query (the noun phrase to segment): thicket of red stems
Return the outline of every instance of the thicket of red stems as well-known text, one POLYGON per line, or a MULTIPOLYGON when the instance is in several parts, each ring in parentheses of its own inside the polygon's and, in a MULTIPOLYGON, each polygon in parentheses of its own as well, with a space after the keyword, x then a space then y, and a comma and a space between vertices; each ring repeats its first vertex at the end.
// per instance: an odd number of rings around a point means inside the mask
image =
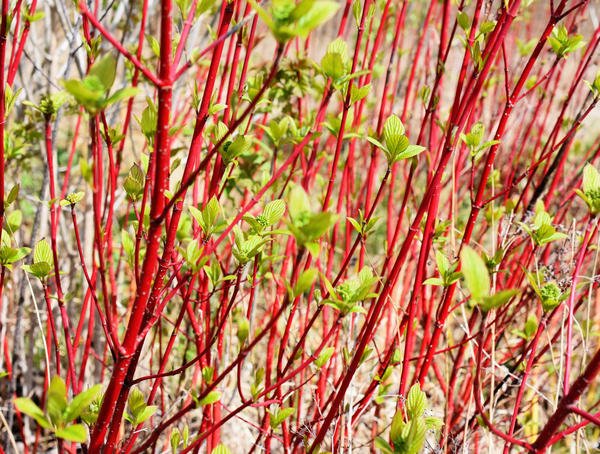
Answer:
POLYGON ((428 396, 426 414, 443 420, 442 429, 428 431, 426 449, 542 452, 550 446, 592 451, 599 437, 600 307, 597 291, 598 220, 576 193, 585 163, 598 164, 600 135, 593 82, 598 68, 598 5, 588 1, 342 1, 336 15, 308 35, 276 40, 252 4, 240 1, 43 2, 3 1, 0 40, 0 196, 3 245, 34 248, 43 237, 50 247, 52 268, 42 280, 20 268, 37 263, 33 253, 16 263, 3 259, 0 277, 0 391, 4 452, 43 452, 55 435, 15 409, 13 398, 30 397, 47 413, 48 387, 55 374, 65 381, 70 398, 99 383, 103 396, 93 404, 88 440, 80 444, 58 438, 60 452, 153 452, 209 452, 222 443, 234 452, 386 451, 393 414, 403 412, 407 390, 416 382, 428 396), (498 308, 485 310, 474 302, 459 274, 446 282, 435 261, 442 256, 460 273, 459 255, 468 245, 486 259, 493 294, 510 288, 519 291, 498 308), (92 105, 73 95, 57 96, 71 80, 82 80, 108 54, 117 63, 115 88, 138 87, 115 102, 92 105), (392 114, 400 118, 411 143, 426 147, 419 155, 392 163, 368 136, 383 142, 384 124, 392 114), (327 225, 307 242, 297 233, 300 187, 308 194, 310 213, 327 225), (364 268, 372 271, 374 283, 349 312, 330 302, 347 299, 353 280, 364 268), (336 80, 321 59, 336 37, 347 44, 346 60, 333 66, 349 78, 336 80), (547 210, 559 239, 545 242, 532 234, 533 213, 547 210), (146 420, 132 422, 128 398, 135 388, 155 410, 146 420), (287 207, 270 221, 263 207, 281 198, 287 207), (539 289, 549 283, 558 292, 551 306, 539 289), (558 30, 566 31, 573 47, 560 50, 558 30), (217 218, 207 221, 199 212, 213 206, 217 218), (239 156, 228 155, 245 135, 239 156))

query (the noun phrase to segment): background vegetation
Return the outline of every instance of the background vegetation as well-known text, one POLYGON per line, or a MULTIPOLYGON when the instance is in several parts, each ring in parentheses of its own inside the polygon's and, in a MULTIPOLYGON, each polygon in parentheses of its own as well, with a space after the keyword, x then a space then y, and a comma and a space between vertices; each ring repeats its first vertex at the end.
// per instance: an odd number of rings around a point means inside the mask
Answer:
POLYGON ((600 437, 600 300, 597 292, 600 128, 596 105, 600 98, 598 2, 587 0, 299 0, 250 0, 30 1, 0 0, 0 279, 0 452, 209 452, 383 452, 594 452, 600 437))

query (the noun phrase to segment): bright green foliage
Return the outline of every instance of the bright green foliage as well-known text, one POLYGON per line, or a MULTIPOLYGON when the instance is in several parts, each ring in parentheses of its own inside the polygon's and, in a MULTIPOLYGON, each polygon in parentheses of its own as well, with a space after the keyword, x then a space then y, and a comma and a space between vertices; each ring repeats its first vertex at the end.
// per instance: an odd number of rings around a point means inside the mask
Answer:
POLYGON ((475 162, 480 158, 484 151, 501 142, 498 140, 494 140, 482 142, 485 134, 483 123, 477 121, 471 128, 470 132, 460 134, 461 139, 469 149, 472 158, 475 162))
POLYGON ((205 396, 197 402, 198 407, 199 406, 207 406, 215 403, 219 401, 221 397, 221 392, 217 391, 211 391, 205 396))
POLYGON ((77 193, 72 193, 68 194, 65 198, 59 202, 61 206, 65 206, 63 207, 69 206, 73 206, 80 202, 84 198, 85 194, 84 192, 75 192, 77 193))
POLYGON ((263 389, 262 383, 263 383, 265 372, 264 368, 260 367, 256 370, 253 383, 250 386, 250 391, 253 399, 257 399, 258 396, 263 389))
POLYGON ((303 0, 296 4, 295 0, 272 0, 268 10, 263 9, 255 0, 250 0, 251 4, 265 24, 266 24, 276 39, 280 43, 284 43, 295 37, 299 37, 306 38, 311 31, 331 18, 336 13, 340 6, 337 2, 328 0, 303 0))
POLYGON ((206 237, 211 236, 216 231, 219 226, 218 219, 221 212, 221 208, 217 198, 213 196, 205 205, 202 209, 191 206, 189 208, 190 213, 196 221, 204 233, 206 237))
POLYGON ((211 454, 231 454, 231 451, 223 444, 219 444, 212 450, 211 454))
POLYGON ((331 43, 330 43, 324 56, 321 61, 321 70, 327 77, 331 78, 334 82, 340 80, 350 73, 351 67, 351 62, 348 56, 348 48, 347 43, 340 38, 338 38, 331 43))
POLYGON ((130 200, 135 201, 141 199, 144 190, 145 180, 145 176, 143 171, 141 167, 137 164, 133 164, 130 169, 127 176, 124 181, 123 185, 126 192, 130 200))
POLYGON ((561 24, 554 29, 552 33, 548 38, 548 41, 554 52, 560 59, 568 54, 582 48, 585 44, 582 35, 576 34, 570 36, 565 26, 561 24))
POLYGON ((97 385, 76 395, 69 403, 67 399, 67 391, 64 381, 56 375, 49 385, 46 405, 47 411, 45 412, 28 397, 15 398, 15 407, 22 413, 34 419, 42 428, 52 430, 56 437, 71 441, 83 443, 87 440, 87 431, 84 424, 72 423, 79 418, 84 418, 85 414, 89 412, 92 404, 99 395, 101 390, 101 385, 97 385))
POLYGON ((584 168, 583 175, 582 190, 577 189, 576 193, 585 201, 589 208, 590 213, 595 216, 600 212, 600 174, 594 166, 588 163, 584 168))
POLYGON ((250 331, 250 325, 249 320, 244 316, 237 313, 234 317, 234 323, 237 327, 237 331, 236 335, 240 344, 243 345, 249 335, 250 331))
POLYGON ((591 91, 595 99, 600 99, 600 72, 598 72, 595 78, 592 83, 585 81, 586 85, 587 84, 591 91))
POLYGON ((135 96, 138 92, 137 88, 129 87, 122 88, 110 95, 110 92, 115 80, 116 74, 116 59, 111 55, 106 55, 95 62, 91 68, 87 76, 82 80, 71 79, 63 82, 66 91, 74 97, 78 104, 84 107, 90 114, 94 115, 110 106, 122 100, 135 96))
POLYGON ((463 30, 468 31, 470 28, 470 18, 468 14, 464 11, 459 11, 456 18, 458 24, 463 30))
POLYGON ((139 389, 133 388, 130 393, 127 404, 127 412, 125 415, 125 419, 135 426, 141 424, 147 420, 156 412, 158 407, 153 405, 147 405, 145 396, 143 394, 139 389))
MULTIPOLYGON (((186 424, 181 432, 178 428, 174 428, 171 432, 170 441, 170 445, 173 453, 176 454, 180 443, 184 449, 188 446, 189 442, 189 426, 186 424)), ((212 451, 215 452, 215 450, 212 451)))
POLYGON ((269 241, 258 235, 244 233, 237 225, 234 229, 234 247, 232 251, 234 256, 240 265, 243 265, 250 261, 262 251, 264 246, 269 241))
POLYGON ((405 406, 406 418, 400 410, 393 417, 390 429, 390 437, 392 445, 379 436, 375 441, 376 446, 383 452, 387 454, 417 454, 421 451, 425 442, 428 430, 438 430, 443 424, 441 420, 437 418, 424 416, 427 409, 427 399, 425 394, 420 388, 418 384, 414 384, 410 389, 406 397, 405 406))
POLYGON ((535 214, 530 225, 524 223, 520 223, 521 227, 528 233, 536 245, 541 246, 556 241, 567 238, 568 235, 556 231, 552 223, 553 218, 546 212, 543 201, 537 201, 535 208, 535 214))
POLYGON ((461 265, 466 287, 470 292, 472 301, 476 303, 480 308, 484 312, 500 307, 507 303, 510 299, 518 293, 518 289, 511 289, 503 290, 492 295, 491 292, 491 282, 489 272, 485 262, 476 251, 466 245, 461 252, 461 265))
POLYGON ((387 159, 389 166, 401 160, 408 159, 417 155, 426 149, 418 145, 411 145, 408 138, 405 134, 405 129, 400 119, 396 115, 392 115, 385 121, 383 132, 383 143, 371 137, 366 138, 368 141, 383 151, 387 159))
POLYGON ((334 347, 328 347, 324 349, 323 349, 317 358, 314 363, 318 368, 322 368, 330 359, 333 355, 335 351, 334 347))
POLYGON ((543 283, 541 278, 540 273, 528 273, 527 276, 531 286, 541 301, 542 307, 545 312, 551 311, 563 302, 569 295, 569 291, 563 291, 556 282, 550 281, 543 283))
POLYGON ((285 213, 286 209, 286 205, 284 201, 280 199, 276 199, 266 204, 261 214, 255 217, 251 215, 245 215, 243 218, 251 227, 253 235, 262 235, 269 232, 264 232, 267 228, 275 225, 281 220, 285 213))
POLYGON ((252 145, 252 139, 248 136, 242 135, 238 135, 232 140, 226 140, 222 147, 219 150, 225 164, 227 165, 233 163, 235 163, 237 158, 241 156, 245 153, 250 149, 252 145))
POLYGON ((157 127, 157 108, 153 101, 149 97, 147 100, 148 105, 143 111, 141 117, 137 119, 141 129, 142 133, 151 144, 156 133, 157 127))
POLYGON ((538 320, 534 314, 530 314, 527 319, 524 325, 523 330, 513 330, 513 334, 525 340, 531 340, 537 332, 538 326, 538 320))
POLYGON ((366 237, 374 228, 376 224, 379 219, 378 217, 372 217, 367 220, 365 216, 363 211, 359 209, 359 218, 357 219, 351 217, 347 217, 348 221, 361 236, 366 237))
POLYGON ((298 278, 292 292, 292 297, 296 297, 306 292, 311 288, 315 281, 318 275, 318 270, 315 268, 310 268, 303 271, 298 278))
POLYGON ((259 125, 260 128, 265 131, 267 136, 275 147, 278 148, 282 145, 289 143, 298 143, 303 137, 296 123, 292 117, 286 115, 279 119, 273 119, 266 125, 259 125))
POLYGON ((54 262, 51 248, 48 242, 44 239, 41 239, 36 245, 34 249, 33 262, 31 265, 23 265, 22 268, 27 272, 33 275, 39 279, 44 280, 52 274, 53 266, 54 262))
POLYGON ((338 310, 344 315, 351 313, 366 313, 366 310, 359 304, 363 301, 377 296, 376 293, 371 292, 372 287, 378 282, 378 277, 373 275, 372 270, 368 267, 364 267, 357 275, 346 280, 334 288, 326 278, 322 276, 323 281, 327 289, 329 296, 323 302, 323 304, 333 307, 338 310))
POLYGON ((369 94, 371 90, 371 85, 370 83, 359 87, 355 85, 352 86, 351 90, 350 103, 353 104, 367 97, 369 94))
MULTIPOLYGON (((41 98, 39 105, 33 103, 28 101, 23 101, 23 105, 30 107, 39 112, 43 115, 44 119, 49 120, 56 114, 59 109, 67 100, 67 96, 65 92, 60 92, 50 95, 46 95, 41 98)), ((16 99, 7 100, 7 108, 12 108, 16 99)), ((18 95, 17 91, 16 95, 18 95)))
POLYGON ((10 190, 6 196, 5 200, 4 201, 4 207, 5 209, 9 207, 10 205, 16 201, 19 194, 20 188, 20 184, 15 184, 10 190))
POLYGON ((314 255, 318 255, 319 246, 317 240, 323 236, 335 223, 338 215, 327 212, 312 213, 308 196, 301 186, 295 184, 289 193, 288 206, 288 212, 290 217, 290 221, 288 227, 292 234, 300 245, 304 246, 314 255))
POLYGON ((424 285, 429 285, 442 286, 446 287, 451 285, 455 282, 459 280, 462 275, 461 273, 456 271, 458 264, 458 262, 451 264, 447 257, 440 251, 436 251, 436 262, 440 278, 434 277, 428 279, 423 282, 424 285))
POLYGON ((272 429, 274 429, 281 425, 282 423, 296 411, 294 407, 279 407, 272 411, 267 409, 270 416, 270 420, 269 422, 272 429))
POLYGON ((9 230, 9 233, 3 229, 1 233, 0 256, 0 264, 10 270, 15 262, 19 261, 26 257, 31 251, 31 249, 26 247, 12 247, 13 239, 10 232, 14 232, 20 223, 20 220, 11 220, 13 213, 21 213, 17 211, 10 214, 5 221, 9 230))
POLYGON ((185 249, 181 248, 180 247, 180 251, 187 264, 193 272, 197 272, 205 265, 209 258, 209 257, 203 255, 203 248, 199 246, 197 241, 192 239, 188 244, 185 249))

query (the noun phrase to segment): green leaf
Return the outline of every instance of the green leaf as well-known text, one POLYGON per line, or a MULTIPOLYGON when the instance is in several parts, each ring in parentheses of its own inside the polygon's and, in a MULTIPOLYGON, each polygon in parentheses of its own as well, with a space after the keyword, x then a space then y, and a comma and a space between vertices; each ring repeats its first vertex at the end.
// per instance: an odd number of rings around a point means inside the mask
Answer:
POLYGON ((459 26, 464 30, 468 30, 470 27, 470 20, 469 16, 466 12, 462 11, 460 11, 457 15, 457 21, 459 26))
POLYGON ((141 424, 150 418, 157 411, 158 407, 154 405, 150 405, 145 407, 142 411, 138 413, 134 420, 134 425, 138 425, 141 424))
POLYGON ((448 272, 450 269, 450 262, 446 256, 440 251, 439 250, 435 252, 436 262, 438 269, 439 272, 441 276, 445 276, 448 272))
POLYGON ((105 106, 109 106, 118 102, 135 96, 140 93, 140 89, 136 87, 125 87, 118 90, 109 97, 108 98, 105 103, 105 106))
POLYGON ((512 297, 520 292, 516 289, 507 289, 496 293, 493 295, 484 297, 480 304, 481 309, 486 312, 490 310, 498 308, 502 306, 508 302, 512 297))
POLYGON ((209 229, 214 226, 221 210, 220 205, 216 197, 212 196, 202 211, 202 217, 205 224, 209 229))
POLYGON ((321 69, 325 75, 335 81, 344 77, 347 73, 347 66, 343 56, 338 53, 327 52, 323 57, 321 61, 321 69))
POLYGON ((338 2, 327 0, 318 0, 313 3, 312 7, 298 19, 297 26, 297 34, 305 39, 311 31, 333 17, 339 9, 340 5, 338 2))
POLYGON ((67 407, 64 414, 64 421, 70 422, 78 418, 82 413, 88 409, 91 404, 98 396, 102 390, 102 386, 98 384, 87 390, 83 391, 74 397, 67 407))
POLYGON ((394 444, 400 444, 402 440, 402 436, 405 424, 403 420, 403 416, 401 411, 396 411, 392 419, 390 430, 390 438, 394 444))
POLYGON ((96 76, 106 91, 110 89, 114 83, 116 75, 116 59, 110 54, 108 54, 103 57, 95 62, 90 69, 89 76, 96 76))
POLYGON ((416 454, 420 452, 425 442, 427 429, 423 418, 417 418, 410 421, 410 426, 407 439, 406 437, 406 445, 407 447, 406 454, 416 454))
POLYGON ((371 88, 371 84, 370 83, 360 87, 358 87, 353 85, 351 89, 351 96, 350 101, 353 105, 356 102, 361 100, 368 96, 370 92, 371 88))
POLYGON ((63 415, 67 407, 67 391, 65 383, 60 376, 54 376, 52 379, 48 389, 47 410, 50 420, 55 426, 61 425, 64 420, 64 416, 63 415))
POLYGON ((237 329, 237 337, 241 345, 242 345, 249 336, 250 328, 249 320, 245 317, 239 316, 236 321, 237 329))
POLYGON ((406 401, 406 408, 409 419, 417 418, 423 415, 427 405, 427 399, 425 393, 421 391, 419 384, 414 384, 410 389, 407 396, 406 401))
POLYGON ((73 206, 79 202, 84 198, 85 194, 84 192, 78 192, 76 193, 71 193, 67 195, 64 199, 60 201, 60 205, 65 207, 68 206, 73 206))
POLYGON ((434 417, 425 417, 424 420, 427 429, 432 430, 439 430, 444 424, 442 420, 438 418, 434 417))
POLYGON ((127 406, 129 411, 133 417, 133 420, 136 420, 137 418, 144 410, 147 407, 146 400, 142 392, 137 388, 132 388, 129 395, 128 400, 127 406))
POLYGON ((429 278, 424 281, 423 280, 423 285, 443 286, 444 286, 445 282, 441 278, 433 277, 431 278, 429 278))
POLYGON ((221 397, 221 392, 217 391, 211 391, 203 398, 199 401, 199 406, 204 406, 213 404, 219 401, 221 397))
POLYGON ((218 445, 211 451, 211 454, 231 454, 231 451, 222 443, 218 445))
POLYGON ((317 258, 319 255, 320 251, 320 247, 319 243, 315 242, 308 242, 304 244, 304 245, 309 252, 312 256, 313 258, 317 258))
POLYGON ((293 296, 295 297, 300 295, 309 290, 315 281, 318 274, 318 270, 314 268, 310 268, 303 271, 298 278, 296 283, 293 289, 293 296))
POLYGON ((222 103, 219 103, 211 105, 208 111, 209 115, 213 115, 221 111, 226 109, 228 107, 227 104, 222 103))
POLYGON ((362 229, 363 231, 362 225, 360 222, 355 219, 351 217, 347 217, 348 222, 350 222, 350 223, 359 234, 362 234, 362 229))
POLYGON ((85 443, 87 440, 87 431, 86 427, 82 424, 74 424, 61 428, 56 428, 55 433, 56 437, 70 441, 81 443, 85 443))
POLYGON ((276 224, 284 215, 286 206, 284 201, 280 199, 271 201, 267 204, 263 210, 262 216, 264 217, 269 226, 276 224))
POLYGON ((537 331, 538 327, 538 323, 537 319, 535 315, 531 314, 532 315, 529 315, 526 321, 524 328, 524 332, 526 336, 527 340, 528 339, 534 338, 533 337, 537 331))
POLYGON ((101 87, 97 87, 93 89, 85 85, 82 81, 76 80, 63 81, 63 85, 68 93, 72 95, 78 103, 90 111, 94 113, 98 105, 103 98, 104 94, 101 87))
POLYGON ((22 269, 40 279, 43 279, 50 275, 52 271, 52 267, 49 263, 45 262, 38 263, 34 263, 30 265, 22 265, 22 269))
POLYGON ((9 213, 6 217, 6 221, 7 227, 9 232, 16 232, 19 228, 23 219, 23 214, 20 210, 16 210, 9 213))
POLYGON ((405 150, 409 143, 408 138, 404 135, 405 129, 400 119, 395 115, 391 115, 384 124, 383 133, 384 142, 391 155, 393 156, 405 150))
POLYGON ((35 245, 33 259, 34 264, 44 262, 49 264, 53 264, 53 256, 51 248, 48 242, 44 238, 35 245))
POLYGON ((489 33, 495 29, 496 23, 495 21, 485 21, 480 25, 479 30, 479 32, 485 35, 489 34, 489 33))
POLYGON ((15 184, 11 189, 5 199, 4 204, 5 208, 6 208, 12 204, 17 198, 19 193, 20 188, 20 184, 15 184))
POLYGON ((31 250, 26 247, 14 248, 6 246, 0 247, 0 263, 6 266, 10 265, 20 260, 21 260, 29 254, 31 250))
POLYGON ((397 159, 408 159, 413 157, 419 154, 425 150, 426 148, 422 146, 416 145, 411 145, 409 144, 400 154, 399 152, 397 159))
POLYGON ((278 408, 274 413, 269 412, 271 416, 270 419, 270 425, 272 429, 276 428, 280 425, 297 410, 293 407, 288 407, 286 408, 278 408))
POLYGON ((334 347, 328 347, 324 349, 323 349, 315 361, 315 365, 319 368, 322 368, 330 359, 335 351, 334 347))
POLYGON ((288 210, 290 216, 294 224, 301 223, 304 219, 306 213, 310 212, 310 201, 308 196, 305 190, 300 185, 296 185, 292 187, 289 193, 288 210))
POLYGON ((461 260, 462 272, 465 279, 465 283, 467 288, 471 294, 472 299, 478 302, 489 295, 491 286, 489 273, 483 260, 476 251, 466 245, 461 252, 461 260))
POLYGON ((368 136, 366 139, 367 141, 376 147, 381 149, 385 151, 387 155, 387 149, 383 143, 372 137, 368 136))
POLYGON ((25 397, 21 397, 14 400, 15 406, 18 411, 32 418, 43 428, 47 429, 51 427, 51 424, 40 407, 35 404, 30 398, 25 397))
POLYGON ((323 213, 318 213, 311 216, 307 224, 303 226, 302 231, 310 241, 316 240, 326 233, 335 223, 337 220, 337 214, 326 212, 321 212, 323 213))
POLYGON ((136 201, 140 199, 143 194, 144 187, 145 181, 145 177, 144 173, 142 169, 139 165, 134 163, 130 168, 127 176, 124 181, 123 185, 126 192, 128 196, 132 201, 136 201))
POLYGON ((181 441, 181 435, 178 428, 174 428, 172 431, 170 438, 170 445, 172 450, 174 454, 176 454, 177 448, 181 441))
POLYGON ((592 164, 587 163, 584 168, 583 173, 582 189, 584 193, 591 193, 596 191, 600 191, 600 174, 596 168, 592 164))

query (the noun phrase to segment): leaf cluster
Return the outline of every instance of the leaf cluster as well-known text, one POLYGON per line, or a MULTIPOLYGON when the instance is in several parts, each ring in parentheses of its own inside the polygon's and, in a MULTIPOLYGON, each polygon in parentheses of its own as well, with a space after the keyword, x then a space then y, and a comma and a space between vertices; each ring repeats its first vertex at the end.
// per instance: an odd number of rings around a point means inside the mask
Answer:
POLYGON ((395 115, 391 115, 384 124, 383 133, 383 143, 372 137, 366 138, 369 142, 382 150, 387 158, 388 166, 392 165, 396 162, 414 157, 424 151, 425 147, 417 145, 411 145, 408 138, 405 134, 405 129, 400 119, 395 115))
POLYGON ((427 399, 426 395, 420 388, 418 384, 414 384, 410 389, 407 395, 404 407, 406 414, 405 416, 401 410, 397 411, 392 420, 390 431, 390 438, 393 444, 390 444, 381 437, 377 437, 376 444, 384 454, 417 454, 421 451, 425 443, 428 430, 437 430, 442 427, 443 423, 439 418, 424 416, 427 409, 427 399))
POLYGON ((96 400, 99 396, 101 389, 101 385, 96 385, 78 394, 69 402, 67 398, 67 391, 65 383, 59 376, 54 376, 49 385, 45 412, 28 397, 16 398, 14 402, 18 411, 34 419, 42 428, 50 430, 59 438, 70 441, 82 443, 87 440, 87 429, 82 423, 74 423, 79 417, 89 424, 95 421, 95 410, 98 406, 96 400))
POLYGON ((88 74, 82 80, 72 79, 64 81, 63 85, 68 93, 74 97, 77 103, 84 107, 90 114, 94 115, 110 106, 120 101, 134 96, 138 93, 138 89, 133 87, 125 87, 117 90, 111 96, 110 92, 116 77, 116 66, 117 62, 114 56, 109 54, 97 60, 90 69, 88 74))
POLYGON ((484 313, 502 306, 518 293, 518 289, 507 289, 491 294, 491 282, 489 272, 485 262, 477 252, 469 246, 465 246, 461 253, 461 269, 465 280, 465 284, 471 295, 471 300, 478 305, 484 313))
POLYGON ((311 31, 333 17, 339 8, 339 3, 329 0, 302 0, 298 3, 294 0, 272 0, 269 9, 262 8, 255 0, 250 0, 250 3, 264 23, 266 24, 275 38, 280 43, 284 43, 296 37, 306 38, 311 31))

